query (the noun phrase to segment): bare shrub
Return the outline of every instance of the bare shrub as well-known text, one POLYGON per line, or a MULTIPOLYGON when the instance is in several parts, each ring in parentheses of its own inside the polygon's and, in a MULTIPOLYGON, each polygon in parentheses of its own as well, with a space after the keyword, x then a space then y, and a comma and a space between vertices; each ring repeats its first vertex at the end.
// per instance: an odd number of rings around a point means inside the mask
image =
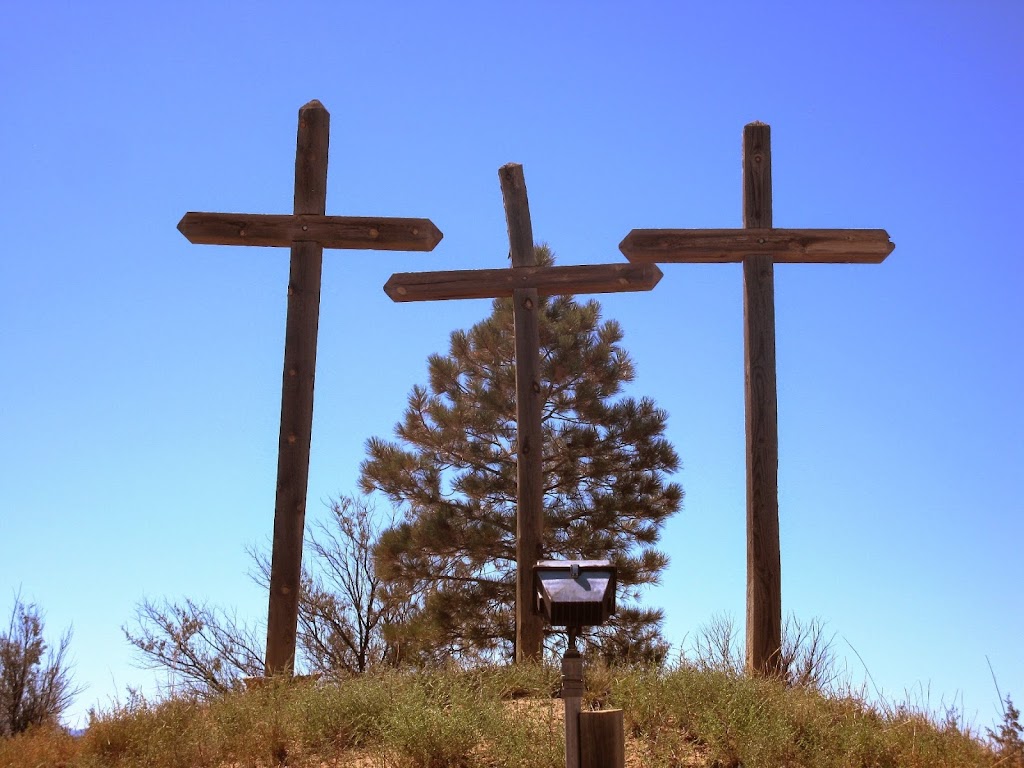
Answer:
POLYGON ((1003 703, 1003 720, 996 731, 987 728, 988 737, 999 757, 999 765, 1009 768, 1024 768, 1024 729, 1020 722, 1020 712, 1014 705, 1008 693, 1003 703))
MULTIPOLYGON (((399 664, 398 644, 385 631, 411 610, 411 596, 399 594, 376 574, 374 551, 382 525, 373 507, 363 498, 342 497, 331 503, 328 520, 318 522, 305 542, 307 562, 302 575, 297 634, 297 670, 318 674, 361 673, 378 664, 399 664)), ((169 601, 157 602, 146 599, 138 604, 132 626, 122 628, 128 641, 136 648, 147 667, 168 669, 172 686, 190 694, 206 697, 240 688, 243 678, 263 676, 263 626, 242 621, 233 613, 187 599, 182 603, 169 601)), ((269 589, 270 559, 265 551, 250 549, 255 568, 250 575, 261 586, 269 589)))
POLYGON ((835 653, 833 648, 834 634, 826 639, 824 622, 819 618, 814 618, 806 622, 799 620, 792 614, 788 617, 783 630, 781 661, 780 667, 786 684, 791 687, 806 687, 824 691, 829 689, 835 684, 837 677, 835 653))
MULTIPOLYGON (((826 638, 824 621, 817 618, 805 622, 790 614, 783 628, 780 667, 782 678, 789 687, 804 687, 828 691, 835 683, 837 678, 835 654, 833 646, 834 636, 826 638)), ((692 664, 702 670, 722 671, 738 675, 743 673, 745 668, 745 655, 735 620, 730 614, 719 613, 697 629, 692 642, 692 664)))
POLYGON ((189 694, 205 697, 238 689, 244 677, 263 676, 262 642, 253 628, 238 620, 235 615, 186 599, 183 604, 165 600, 159 603, 145 599, 136 607, 135 628, 122 627, 125 637, 138 651, 146 667, 167 669, 171 676, 171 688, 179 688, 189 694))
POLYGON ((693 638, 693 661, 698 669, 727 672, 733 674, 742 674, 744 667, 744 653, 739 644, 739 635, 734 618, 728 613, 714 614, 709 621, 698 628, 693 638))
POLYGON ((44 625, 43 616, 36 604, 23 602, 17 594, 6 633, 0 636, 0 736, 12 736, 38 725, 56 725, 61 715, 81 689, 74 686, 71 680, 67 663, 67 653, 71 638, 70 628, 65 631, 56 647, 48 646, 43 637, 44 625))
MULTIPOLYGON (((316 522, 305 542, 307 562, 303 569, 299 609, 297 642, 299 658, 310 671, 319 674, 362 673, 379 664, 394 666, 400 662, 398 643, 391 638, 389 629, 407 616, 411 609, 411 596, 401 593, 378 574, 374 551, 383 529, 395 523, 393 517, 383 519, 365 497, 343 496, 330 502, 328 519, 316 522)), ((249 550, 257 569, 251 576, 262 586, 269 587, 270 561, 265 551, 249 550)))

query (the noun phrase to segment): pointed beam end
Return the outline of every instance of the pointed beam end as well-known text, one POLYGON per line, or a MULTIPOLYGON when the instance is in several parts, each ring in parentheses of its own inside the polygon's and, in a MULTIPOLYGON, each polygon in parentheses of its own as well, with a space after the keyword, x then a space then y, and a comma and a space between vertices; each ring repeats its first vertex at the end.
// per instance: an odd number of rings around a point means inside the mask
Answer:
POLYGON ((892 242, 891 237, 886 230, 882 230, 885 235, 885 237, 889 240, 887 252, 882 256, 881 260, 883 260, 894 251, 895 247, 896 247, 894 242, 892 242))
POLYGON ((177 225, 178 230, 191 244, 205 244, 205 242, 198 234, 199 218, 203 215, 195 212, 186 212, 177 225))
POLYGON ((429 219, 424 220, 425 238, 425 244, 430 244, 426 251, 431 251, 440 243, 443 238, 443 232, 429 219))
POLYGON ((650 249, 642 247, 641 243, 645 230, 634 229, 630 231, 618 246, 621 253, 632 263, 654 263, 657 259, 656 254, 652 253, 650 249))
POLYGON ((654 263, 645 265, 645 273, 650 276, 647 279, 648 285, 647 290, 652 290, 661 280, 663 276, 663 271, 654 263))
POLYGON ((394 250, 428 252, 433 250, 443 238, 443 234, 430 219, 409 219, 392 218, 388 219, 368 220, 369 242, 362 247, 375 250, 394 250))
POLYGON ((663 273, 656 263, 648 263, 617 265, 620 269, 618 280, 620 286, 618 290, 629 291, 651 291, 662 279, 663 273))
POLYGON ((808 256, 821 245, 821 252, 815 254, 817 258, 803 258, 796 254, 791 260, 784 257, 776 258, 779 262, 790 260, 798 262, 805 261, 814 261, 836 263, 881 264, 896 248, 886 229, 862 229, 860 230, 838 230, 834 232, 836 242, 833 249, 827 249, 827 243, 824 237, 821 243, 807 248, 808 256))
POLYGON ((407 289, 400 283, 404 281, 402 273, 393 273, 385 284, 383 288, 386 295, 394 302, 401 302, 410 301, 407 297, 407 289))

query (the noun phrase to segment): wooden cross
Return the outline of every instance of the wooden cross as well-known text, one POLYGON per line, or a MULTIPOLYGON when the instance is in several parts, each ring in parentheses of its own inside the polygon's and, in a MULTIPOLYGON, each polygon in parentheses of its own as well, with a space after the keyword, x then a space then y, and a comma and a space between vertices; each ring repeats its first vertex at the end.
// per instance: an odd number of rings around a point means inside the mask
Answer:
POLYGON ((509 163, 498 170, 508 227, 512 268, 392 274, 383 289, 395 302, 481 298, 512 297, 514 314, 517 408, 516 644, 516 661, 541 658, 544 619, 533 611, 532 589, 533 565, 542 558, 543 505, 542 434, 543 388, 540 381, 539 296, 579 293, 600 293, 651 290, 663 275, 655 264, 629 264, 537 267, 527 193, 522 165, 509 163))
POLYGON ((431 251, 443 236, 429 219, 341 217, 325 215, 330 113, 315 99, 299 109, 293 215, 263 215, 228 213, 186 213, 177 227, 193 244, 276 246, 291 248, 286 327, 278 467, 268 613, 266 674, 293 674, 295 653, 303 535, 309 464, 323 248, 431 251))
POLYGON ((743 148, 743 230, 632 230, 619 247, 632 263, 684 263, 739 262, 743 263, 747 495, 747 576, 746 655, 748 670, 773 676, 781 672, 781 587, 777 476, 778 470, 778 446, 773 263, 881 263, 894 248, 885 230, 823 229, 772 229, 772 203, 770 127, 757 121, 744 127, 743 148))

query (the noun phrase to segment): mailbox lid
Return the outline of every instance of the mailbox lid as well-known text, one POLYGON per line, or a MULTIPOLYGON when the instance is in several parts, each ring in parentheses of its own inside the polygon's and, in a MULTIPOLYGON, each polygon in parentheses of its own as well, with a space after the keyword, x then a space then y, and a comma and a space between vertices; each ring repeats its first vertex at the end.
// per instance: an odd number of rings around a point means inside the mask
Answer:
POLYGON ((540 560, 533 567, 535 572, 542 569, 549 570, 562 570, 569 571, 573 566, 577 566, 581 570, 610 570, 614 572, 615 568, 610 561, 605 559, 599 560, 584 560, 540 560))
POLYGON ((544 613, 553 626, 591 626, 603 624, 615 610, 616 570, 608 560, 578 560, 574 561, 539 561, 534 568, 534 582, 539 611, 544 613))

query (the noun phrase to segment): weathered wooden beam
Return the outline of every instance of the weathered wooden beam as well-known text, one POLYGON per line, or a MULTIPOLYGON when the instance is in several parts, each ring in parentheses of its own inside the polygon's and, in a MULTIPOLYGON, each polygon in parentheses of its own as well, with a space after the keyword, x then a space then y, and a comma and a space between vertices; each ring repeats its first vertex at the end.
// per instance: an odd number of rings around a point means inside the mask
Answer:
POLYGON ((585 293, 607 293, 652 290, 662 277, 662 271, 654 264, 607 264, 593 265, 515 267, 511 269, 494 269, 399 273, 393 274, 384 286, 385 293, 396 302, 506 297, 521 289, 534 289, 540 296, 585 293))
POLYGON ((881 229, 791 229, 752 228, 743 230, 729 229, 633 229, 620 244, 619 248, 629 261, 639 263, 716 263, 739 262, 752 255, 770 255, 775 263, 881 263, 895 247, 886 231, 881 229))
MULTIPOLYGON (((292 674, 294 669, 304 527, 310 453, 323 247, 317 242, 305 241, 291 243, 277 480, 269 593, 266 664, 266 675, 292 674)), ((294 212, 300 215, 322 215, 325 209, 330 115, 319 101, 312 101, 300 109, 297 136, 294 212)))
MULTIPOLYGON (((543 617, 534 610, 533 589, 533 567, 543 556, 544 506, 542 409, 544 401, 540 372, 539 314, 541 310, 537 287, 521 286, 513 290, 516 378, 517 427, 516 602, 515 658, 517 662, 541 660, 543 653, 543 617)), ((538 269, 527 192, 522 164, 509 163, 498 169, 508 231, 512 269, 499 271, 509 273, 538 269)))
POLYGON ((597 711, 583 711, 579 713, 580 768, 625 768, 625 740, 624 713, 621 708, 597 711))
MULTIPOLYGON (((746 255, 743 261, 747 492, 747 574, 746 659, 747 669, 756 674, 773 676, 779 673, 781 660, 781 568, 778 493, 778 428, 773 264, 774 253, 746 255)), ((745 125, 743 136, 743 224, 745 228, 763 230, 772 226, 772 192, 770 128, 761 122, 745 125)))
POLYGON ((179 231, 194 244, 269 246, 286 247, 297 241, 317 242, 322 248, 381 250, 430 251, 439 243, 443 235, 430 219, 414 218, 386 218, 310 215, 283 215, 228 213, 187 212, 178 224, 179 231))

